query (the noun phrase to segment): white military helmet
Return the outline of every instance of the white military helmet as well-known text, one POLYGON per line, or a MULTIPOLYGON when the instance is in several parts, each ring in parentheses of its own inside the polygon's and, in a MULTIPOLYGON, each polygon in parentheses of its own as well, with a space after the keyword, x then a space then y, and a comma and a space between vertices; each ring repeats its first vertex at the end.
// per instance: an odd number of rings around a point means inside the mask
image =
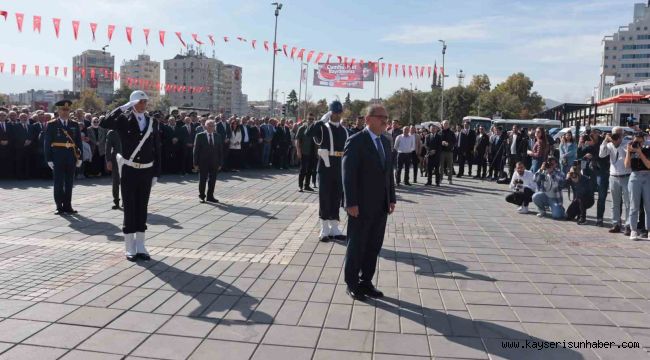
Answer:
POLYGON ((134 91, 133 91, 130 96, 130 101, 136 101, 145 100, 149 100, 149 99, 146 93, 142 91, 138 90, 134 91))

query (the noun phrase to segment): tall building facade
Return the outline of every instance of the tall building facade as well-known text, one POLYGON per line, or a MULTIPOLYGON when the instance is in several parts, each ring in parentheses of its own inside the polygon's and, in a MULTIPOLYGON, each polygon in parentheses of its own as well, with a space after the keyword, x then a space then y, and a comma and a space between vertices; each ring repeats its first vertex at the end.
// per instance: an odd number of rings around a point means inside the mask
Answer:
POLYGON ((149 55, 141 54, 134 60, 124 61, 120 68, 120 83, 121 87, 128 87, 134 90, 142 90, 148 95, 150 99, 157 99, 160 95, 160 62, 156 61, 152 61, 149 55), (139 81, 144 80, 145 82, 139 81))
POLYGON ((166 92, 172 106, 178 106, 205 109, 211 111, 217 111, 219 108, 219 99, 218 92, 221 87, 220 80, 220 70, 224 63, 214 58, 207 58, 203 53, 190 49, 186 54, 178 55, 172 59, 164 61, 165 79, 165 84, 199 87, 205 87, 204 91, 196 93, 186 92, 166 92))
POLYGON ((111 101, 114 93, 114 83, 113 76, 115 60, 113 56, 107 52, 96 50, 86 50, 81 54, 73 57, 73 92, 82 92, 86 90, 92 90, 107 103, 111 101))
POLYGON ((221 83, 222 87, 219 91, 219 102, 220 106, 219 111, 224 114, 229 115, 244 115, 248 113, 248 105, 247 96, 242 93, 242 68, 235 65, 227 64, 222 66, 221 77, 221 83))

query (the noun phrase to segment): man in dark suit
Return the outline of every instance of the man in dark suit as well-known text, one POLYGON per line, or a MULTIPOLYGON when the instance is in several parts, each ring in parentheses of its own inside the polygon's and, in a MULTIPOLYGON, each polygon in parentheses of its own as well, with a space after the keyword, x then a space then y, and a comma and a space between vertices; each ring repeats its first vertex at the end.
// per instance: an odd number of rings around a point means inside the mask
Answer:
POLYGON ((477 171, 476 176, 473 177, 476 179, 485 179, 487 175, 487 151, 489 147, 490 143, 490 139, 488 135, 487 135, 483 126, 480 126, 478 130, 479 134, 477 135, 476 142, 474 150, 474 160, 477 166, 477 171))
POLYGON ((0 178, 6 179, 13 177, 13 150, 11 144, 10 128, 11 126, 7 119, 7 112, 4 108, 0 110, 0 178))
POLYGON ((261 151, 262 143, 261 130, 259 126, 259 120, 253 118, 249 124, 249 132, 251 147, 250 145, 250 150, 248 153, 248 165, 257 168, 261 165, 261 151))
POLYGON ((395 187, 392 171, 391 142, 382 135, 387 125, 388 114, 382 105, 375 104, 368 107, 366 118, 366 129, 349 138, 346 144, 343 159, 343 180, 346 210, 349 215, 347 235, 348 241, 345 264, 345 279, 348 294, 355 299, 362 301, 368 296, 375 298, 383 296, 383 293, 375 288, 372 282, 376 267, 377 258, 382 246, 388 214, 394 211, 396 202, 395 187))
POLYGON ((459 171, 457 175, 458 178, 462 177, 464 173, 465 164, 468 163, 468 176, 472 177, 472 164, 474 148, 476 143, 476 132, 472 129, 470 129, 470 121, 465 121, 463 125, 463 129, 459 131, 458 142, 458 155, 459 171))
POLYGON ((194 141, 195 135, 195 130, 192 125, 191 117, 185 117, 183 121, 183 125, 176 127, 176 136, 179 140, 180 146, 179 145, 180 152, 179 150, 180 173, 184 175, 192 172, 192 149, 194 141))
POLYGON ((179 172, 179 162, 177 152, 178 140, 174 128, 176 122, 174 117, 171 116, 166 119, 162 117, 160 125, 160 132, 162 147, 162 169, 164 173, 170 174, 179 172))
POLYGON ((31 143, 32 151, 32 158, 31 162, 32 166, 32 176, 40 178, 48 178, 50 172, 45 162, 44 158, 43 137, 47 122, 51 120, 51 116, 48 114, 44 114, 43 111, 39 110, 34 118, 34 122, 31 124, 30 129, 32 144, 31 143))
POLYGON ((435 185, 439 186, 442 179, 442 174, 439 168, 442 145, 442 138, 440 134, 440 129, 435 124, 430 127, 430 134, 425 139, 425 147, 427 151, 426 155, 427 171, 427 183, 424 185, 432 186, 433 176, 435 176, 435 185))
POLYGON ((215 131, 216 125, 214 120, 208 120, 205 124, 205 131, 196 135, 194 146, 193 159, 194 167, 199 169, 199 197, 202 204, 206 201, 216 203, 220 202, 214 196, 214 191, 217 173, 221 168, 223 164, 223 139, 221 135, 215 131), (208 183, 207 198, 205 192, 206 182, 208 183))
POLYGON ((238 167, 245 169, 250 168, 251 164, 249 161, 251 150, 252 143, 251 132, 249 122, 250 118, 248 116, 244 116, 241 120, 240 128, 242 141, 241 142, 241 152, 240 156, 241 162, 238 167))
POLYGON ((120 209, 120 178, 116 156, 122 153, 122 148, 119 133, 114 130, 109 130, 106 135, 105 144, 105 155, 106 167, 112 174, 112 192, 114 205, 111 209, 115 210, 120 209))
POLYGON ((274 158, 274 165, 276 168, 285 170, 288 169, 289 157, 289 150, 291 143, 291 135, 289 129, 285 126, 286 120, 282 118, 276 128, 273 137, 272 143, 274 158))
POLYGON ((12 127, 11 135, 15 153, 15 174, 18 179, 28 179, 30 172, 31 152, 31 147, 32 139, 28 115, 22 112, 19 116, 19 122, 12 127))
MULTIPOLYGON (((216 132, 220 134, 223 140, 222 152, 223 158, 223 164, 227 165, 228 154, 229 152, 230 140, 232 137, 232 130, 230 125, 225 116, 219 114, 217 118, 218 120, 216 123, 216 132)), ((223 171, 229 170, 224 166, 223 171)))

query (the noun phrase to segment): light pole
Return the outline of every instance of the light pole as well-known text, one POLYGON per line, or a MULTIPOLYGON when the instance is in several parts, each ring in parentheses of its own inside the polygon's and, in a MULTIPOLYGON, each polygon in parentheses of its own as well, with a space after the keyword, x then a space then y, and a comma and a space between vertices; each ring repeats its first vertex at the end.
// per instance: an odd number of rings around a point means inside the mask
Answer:
POLYGON ((413 125, 412 118, 412 107, 413 91, 413 87, 411 82, 410 84, 410 98, 409 115, 409 124, 413 125))
POLYGON ((445 57, 447 46, 445 41, 444 40, 440 40, 438 41, 442 43, 442 67, 441 94, 441 98, 440 117, 440 121, 444 121, 444 91, 445 69, 445 57))
POLYGON ((379 100, 380 95, 379 94, 379 80, 380 76, 379 69, 379 63, 382 59, 383 61, 383 57, 379 57, 377 61, 377 71, 375 75, 376 75, 377 82, 376 83, 376 89, 377 93, 375 99, 379 100))
POLYGON ((277 35, 277 24, 278 20, 279 12, 282 8, 282 4, 275 2, 270 5, 275 6, 275 24, 273 49, 273 58, 272 77, 271 100, 271 117, 275 116, 274 95, 274 90, 275 68, 276 53, 277 35))
MULTIPOLYGON (((305 104, 303 114, 303 118, 306 118, 307 116, 307 106, 308 108, 307 101, 307 91, 308 83, 309 67, 309 63, 302 63, 302 65, 305 65, 305 95, 304 93, 305 104)), ((302 73, 301 75, 301 82, 302 80, 302 73)))

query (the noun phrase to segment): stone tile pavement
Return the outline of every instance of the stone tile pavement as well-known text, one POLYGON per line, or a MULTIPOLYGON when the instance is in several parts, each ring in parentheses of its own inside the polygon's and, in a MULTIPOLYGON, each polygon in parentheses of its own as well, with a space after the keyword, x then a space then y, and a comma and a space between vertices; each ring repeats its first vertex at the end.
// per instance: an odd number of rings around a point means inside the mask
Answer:
POLYGON ((345 244, 317 242, 317 194, 296 192, 296 174, 270 171, 227 174, 217 184, 220 205, 198 204, 195 177, 167 177, 153 190, 148 242, 154 261, 134 264, 122 260, 121 212, 111 210, 109 179, 78 181, 72 203, 80 215, 62 218, 52 214, 51 188, 49 182, 0 182, 0 359, 428 359, 646 359, 650 342, 650 244, 607 233, 606 229, 517 214, 512 206, 503 202, 507 187, 464 178, 441 188, 426 188, 421 185, 398 189, 398 211, 390 217, 376 281, 387 297, 365 303, 353 302, 345 293, 342 270, 345 244), (615 342, 615 348, 564 348, 583 342, 615 342), (505 341, 509 346, 532 346, 557 341, 560 348, 504 348, 505 341), (639 348, 617 348, 624 342, 639 343, 639 348))

